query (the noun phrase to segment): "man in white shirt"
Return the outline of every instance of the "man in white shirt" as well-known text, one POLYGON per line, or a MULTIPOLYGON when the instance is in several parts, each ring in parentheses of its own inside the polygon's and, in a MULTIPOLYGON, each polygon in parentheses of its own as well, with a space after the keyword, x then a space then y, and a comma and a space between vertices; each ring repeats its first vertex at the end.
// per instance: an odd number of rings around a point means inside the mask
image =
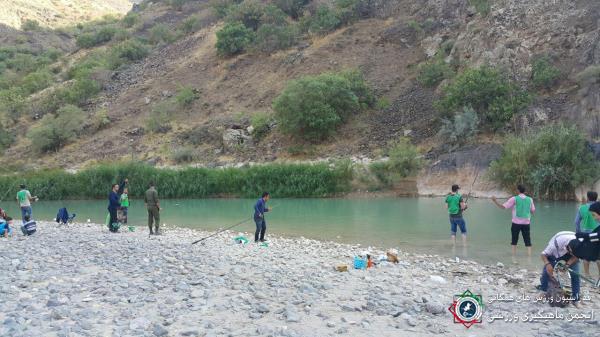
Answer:
MULTIPOLYGON (((562 231, 553 236, 546 247, 541 254, 541 258, 544 263, 544 268, 540 280, 541 283, 540 290, 547 291, 550 278, 554 278, 554 268, 558 261, 566 261, 566 267, 574 271, 578 272, 578 258, 575 252, 576 248, 581 244, 576 237, 575 232, 566 231, 562 231)), ((580 286, 580 279, 578 275, 569 271, 571 278, 572 297, 576 299, 574 303, 577 307, 578 305, 580 286)))

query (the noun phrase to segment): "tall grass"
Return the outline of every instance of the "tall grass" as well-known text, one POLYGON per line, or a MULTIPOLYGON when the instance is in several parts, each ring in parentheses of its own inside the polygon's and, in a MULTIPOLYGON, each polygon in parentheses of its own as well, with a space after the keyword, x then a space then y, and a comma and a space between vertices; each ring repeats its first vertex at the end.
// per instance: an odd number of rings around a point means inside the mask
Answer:
POLYGON ((19 184, 25 183, 30 191, 44 200, 99 198, 105 198, 109 193, 111 184, 116 183, 127 177, 130 183, 129 189, 131 197, 141 197, 151 181, 155 182, 161 198, 249 197, 254 197, 267 190, 276 197, 325 197, 348 191, 352 177, 351 167, 347 164, 341 164, 331 167, 326 164, 271 164, 251 167, 215 169, 200 168, 170 169, 159 169, 145 164, 129 163, 100 164, 73 174, 60 170, 33 171, 20 175, 15 174, 0 176, 0 198, 5 192, 7 196, 1 200, 12 200, 18 189, 19 184))

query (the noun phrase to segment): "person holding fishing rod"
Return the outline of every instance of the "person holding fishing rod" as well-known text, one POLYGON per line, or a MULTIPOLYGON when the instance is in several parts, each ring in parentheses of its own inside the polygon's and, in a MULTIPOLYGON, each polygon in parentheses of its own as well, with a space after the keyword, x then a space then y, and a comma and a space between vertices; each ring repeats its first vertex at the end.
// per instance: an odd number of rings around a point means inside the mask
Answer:
POLYGON ((451 236, 453 245, 456 245, 456 239, 457 227, 461 229, 462 239, 463 245, 466 245, 467 239, 467 232, 466 225, 465 221, 463 217, 463 211, 467 209, 467 204, 463 198, 458 192, 460 188, 457 184, 451 185, 451 191, 446 197, 445 201, 447 210, 448 210, 451 227, 451 236))
POLYGON ((270 194, 268 192, 264 192, 261 198, 257 200, 254 206, 254 215, 253 217, 256 225, 255 238, 255 243, 259 242, 265 242, 266 224, 264 213, 271 211, 266 205, 270 198, 270 194))
POLYGON ((25 218, 27 217, 31 218, 32 212, 31 202, 34 202, 38 200, 38 196, 32 196, 29 190, 27 190, 25 184, 21 184, 19 193, 17 191, 16 199, 21 209, 22 221, 24 225, 26 221, 25 218))
POLYGON ((519 235, 521 231, 527 250, 528 257, 531 257, 532 251, 530 228, 531 218, 536 209, 532 198, 525 194, 526 189, 523 185, 519 184, 517 188, 518 195, 511 197, 503 204, 498 202, 495 196, 492 196, 492 200, 495 205, 501 209, 512 209, 512 215, 511 238, 511 243, 513 263, 517 263, 516 258, 516 252, 519 235))

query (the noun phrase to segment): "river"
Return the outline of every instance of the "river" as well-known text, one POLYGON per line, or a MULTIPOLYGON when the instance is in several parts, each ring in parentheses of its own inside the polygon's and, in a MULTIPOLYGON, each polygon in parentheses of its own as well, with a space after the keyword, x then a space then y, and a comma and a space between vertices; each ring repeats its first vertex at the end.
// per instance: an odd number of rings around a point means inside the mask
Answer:
MULTIPOLYGON (((269 204, 276 207, 267 217, 268 232, 277 234, 351 243, 359 243, 365 247, 371 245, 385 248, 394 247, 409 251, 472 259, 483 263, 511 263, 510 248, 510 212, 498 209, 488 199, 472 199, 465 215, 469 237, 467 247, 462 247, 459 236, 457 248, 453 249, 449 239, 449 225, 443 198, 421 198, 328 199, 272 199, 269 204)), ((254 200, 241 199, 162 200, 161 222, 170 225, 211 230, 230 226, 251 216, 254 200)), ((577 204, 573 202, 563 202, 537 201, 537 211, 533 217, 531 231, 533 246, 533 261, 527 261, 522 236, 519 240, 519 261, 526 267, 538 266, 539 254, 553 234, 562 230, 574 230, 573 222, 577 204)), ((65 201, 40 201, 33 205, 34 218, 42 220, 53 219, 59 207, 67 207, 69 211, 77 214, 76 221, 85 222, 104 223, 107 202, 103 200, 69 200, 65 201)), ((141 226, 145 231, 146 213, 142 200, 133 200, 129 213, 129 223, 141 226)), ((14 218, 20 218, 16 202, 8 204, 4 201, 3 205, 14 218)), ((254 230, 254 222, 248 221, 235 229, 250 232, 254 230)))

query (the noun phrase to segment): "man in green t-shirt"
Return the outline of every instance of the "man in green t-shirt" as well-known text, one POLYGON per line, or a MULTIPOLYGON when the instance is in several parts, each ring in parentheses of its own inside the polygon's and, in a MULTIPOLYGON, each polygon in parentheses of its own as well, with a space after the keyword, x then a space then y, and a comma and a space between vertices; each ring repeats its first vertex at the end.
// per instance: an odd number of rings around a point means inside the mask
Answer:
MULTIPOLYGON (((589 210, 591 205, 597 202, 598 197, 598 193, 593 191, 587 191, 587 203, 585 203, 579 207, 576 216, 575 221, 576 233, 592 233, 599 224, 594 217, 592 212, 589 210)), ((584 274, 589 277, 590 275, 590 261, 583 260, 584 274)), ((600 274, 600 261, 596 261, 597 266, 600 274)))
POLYGON ((18 203, 21 210, 23 224, 25 224, 25 217, 28 216, 31 218, 32 214, 31 202, 37 201, 38 197, 32 197, 30 191, 26 190, 26 185, 22 184, 20 186, 20 190, 17 194, 16 198, 18 203))
POLYGON ((466 207, 466 203, 462 197, 458 192, 460 188, 457 184, 451 186, 451 192, 446 197, 445 201, 447 209, 449 214, 449 218, 451 226, 451 235, 452 241, 455 246, 456 242, 456 238, 457 226, 461 230, 463 245, 466 244, 467 237, 467 233, 466 224, 464 219, 462 213, 466 207))

